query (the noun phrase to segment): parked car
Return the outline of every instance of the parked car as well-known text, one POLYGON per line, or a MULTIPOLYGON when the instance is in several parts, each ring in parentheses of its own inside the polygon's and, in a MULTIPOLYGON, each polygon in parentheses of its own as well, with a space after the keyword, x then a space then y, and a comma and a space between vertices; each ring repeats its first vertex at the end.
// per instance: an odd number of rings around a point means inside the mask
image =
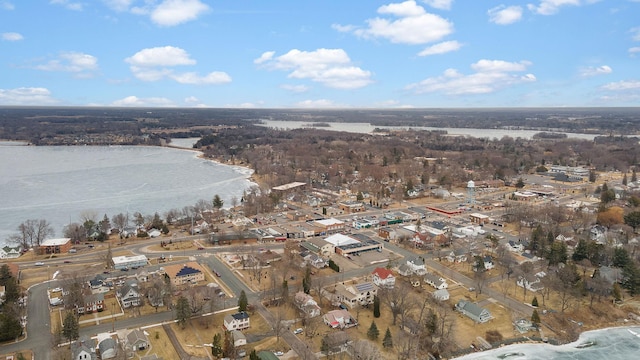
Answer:
POLYGON ((281 351, 276 351, 278 352, 274 352, 274 355, 278 356, 282 356, 285 354, 281 351))
POLYGON ((44 262, 37 262, 36 261, 35 266, 44 266, 45 265, 44 262))
POLYGON ((296 335, 303 333, 303 329, 302 328, 298 328, 296 329, 295 329, 293 333, 296 335))
POLYGON ((63 263, 71 263, 71 261, 69 260, 64 260, 63 263))

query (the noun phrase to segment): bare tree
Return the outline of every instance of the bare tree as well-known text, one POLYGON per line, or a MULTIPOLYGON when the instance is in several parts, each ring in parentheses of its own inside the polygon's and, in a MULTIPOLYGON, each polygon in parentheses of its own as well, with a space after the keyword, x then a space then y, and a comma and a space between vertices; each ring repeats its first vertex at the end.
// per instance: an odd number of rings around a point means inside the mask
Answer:
POLYGON ((353 359, 368 360, 382 360, 383 358, 381 353, 378 348, 375 344, 368 340, 357 340, 353 342, 350 348, 351 355, 353 359))
POLYGON ((128 226, 129 219, 128 214, 127 214, 120 213, 113 216, 111 221, 115 227, 120 231, 118 232, 122 232, 124 228, 128 226))
POLYGON ((71 239, 72 243, 80 243, 85 241, 87 237, 86 229, 82 224, 76 223, 70 223, 63 228, 63 236, 71 239))
POLYGON ((50 224, 45 219, 31 219, 21 223, 18 227, 18 233, 11 236, 9 240, 18 244, 27 249, 31 247, 38 247, 45 238, 54 236, 54 231, 50 224))
POLYGON ((401 315, 401 320, 404 324, 404 319, 407 313, 413 308, 415 304, 410 296, 408 296, 410 290, 405 282, 400 282, 395 285, 394 289, 390 289, 382 288, 379 290, 381 299, 384 301, 391 311, 393 320, 393 325, 396 325, 398 315, 401 315))

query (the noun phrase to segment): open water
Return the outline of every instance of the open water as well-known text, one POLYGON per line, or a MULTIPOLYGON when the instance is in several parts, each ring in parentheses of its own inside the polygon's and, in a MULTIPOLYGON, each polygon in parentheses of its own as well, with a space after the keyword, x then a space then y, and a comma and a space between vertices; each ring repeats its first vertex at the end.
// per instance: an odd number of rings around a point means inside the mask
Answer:
POLYGON ((491 360, 495 359, 516 360, 594 360, 602 359, 611 360, 631 360, 640 359, 640 327, 621 327, 603 329, 585 332, 581 334, 579 340, 574 343, 556 346, 548 344, 515 344, 492 350, 470 354, 456 359, 461 360, 484 359, 491 360))
POLYGON ((171 209, 194 205, 199 200, 211 201, 217 193, 229 206, 233 196, 240 200, 244 191, 252 185, 249 179, 252 171, 246 168, 229 166, 198 158, 199 152, 161 147, 127 146, 59 146, 51 147, 19 146, 14 143, 0 142, 0 246, 5 246, 7 237, 16 233, 19 224, 29 219, 44 219, 53 225, 56 237, 63 237, 63 227, 70 222, 80 222, 82 212, 93 212, 101 220, 105 214, 111 219, 113 215, 120 213, 151 215, 157 212, 161 215, 171 209))

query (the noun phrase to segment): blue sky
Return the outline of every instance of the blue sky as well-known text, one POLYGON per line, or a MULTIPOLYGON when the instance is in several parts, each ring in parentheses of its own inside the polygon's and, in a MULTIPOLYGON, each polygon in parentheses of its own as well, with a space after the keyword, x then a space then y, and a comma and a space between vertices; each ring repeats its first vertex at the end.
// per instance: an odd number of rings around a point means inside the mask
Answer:
POLYGON ((0 105, 234 107, 261 108, 350 108, 640 106, 640 0, 531 0, 527 1, 457 0, 376 1, 372 0, 37 0, 0 0, 0 105))

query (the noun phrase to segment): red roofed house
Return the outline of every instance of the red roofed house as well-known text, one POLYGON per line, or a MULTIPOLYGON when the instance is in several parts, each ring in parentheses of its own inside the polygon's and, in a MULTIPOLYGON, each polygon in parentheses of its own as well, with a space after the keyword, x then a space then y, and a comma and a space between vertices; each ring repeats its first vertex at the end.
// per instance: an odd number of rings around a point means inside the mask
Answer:
POLYGON ((373 278, 373 283, 380 287, 393 288, 395 284, 395 277, 390 269, 383 268, 377 267, 379 268, 375 268, 372 274, 373 278))

